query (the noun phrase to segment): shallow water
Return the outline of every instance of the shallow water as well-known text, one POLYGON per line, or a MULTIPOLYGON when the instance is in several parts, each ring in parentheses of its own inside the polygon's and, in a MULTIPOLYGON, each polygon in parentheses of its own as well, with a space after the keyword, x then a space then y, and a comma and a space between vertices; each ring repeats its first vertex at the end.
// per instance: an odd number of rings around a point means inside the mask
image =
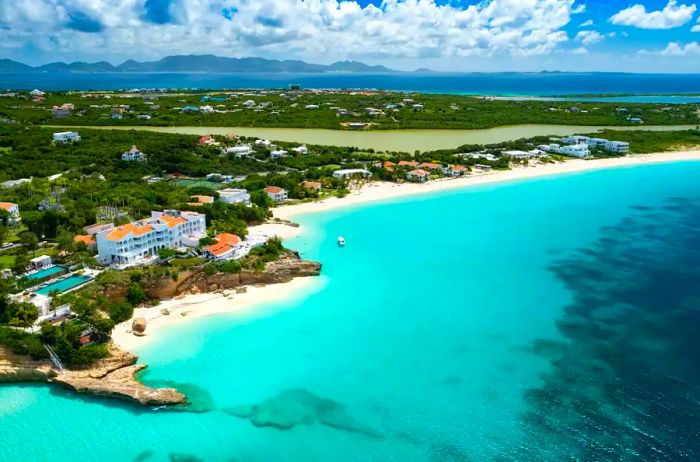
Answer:
POLYGON ((301 217, 307 233, 289 244, 308 257, 324 261, 323 275, 306 294, 241 315, 207 317, 173 329, 140 353, 151 368, 142 375, 146 383, 180 385, 196 404, 189 412, 151 411, 109 401, 82 398, 45 386, 16 385, 0 387, 0 428, 4 429, 0 460, 67 460, 343 461, 698 460, 700 384, 697 335, 700 289, 696 281, 700 264, 700 162, 633 167, 479 187, 301 217), (343 249, 334 243, 340 234, 348 241, 343 249))

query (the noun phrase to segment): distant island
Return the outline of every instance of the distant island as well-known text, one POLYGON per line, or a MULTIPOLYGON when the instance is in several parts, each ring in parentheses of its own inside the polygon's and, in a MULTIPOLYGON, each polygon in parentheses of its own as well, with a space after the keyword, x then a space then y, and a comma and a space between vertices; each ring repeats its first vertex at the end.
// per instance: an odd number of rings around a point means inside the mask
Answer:
MULTIPOLYGON (((219 73, 330 73, 334 72, 345 73, 399 73, 403 71, 393 70, 381 65, 369 65, 355 61, 340 61, 329 65, 313 64, 298 60, 275 60, 255 57, 239 58, 220 57, 212 55, 178 55, 176 56, 167 56, 157 61, 143 62, 128 60, 116 66, 104 61, 94 63, 78 62, 67 63, 61 62, 56 62, 34 67, 9 59, 0 59, 0 73, 37 72, 66 73, 118 73, 161 72, 165 73, 186 72, 219 73)), ((430 72, 426 69, 421 69, 422 72, 430 72)))

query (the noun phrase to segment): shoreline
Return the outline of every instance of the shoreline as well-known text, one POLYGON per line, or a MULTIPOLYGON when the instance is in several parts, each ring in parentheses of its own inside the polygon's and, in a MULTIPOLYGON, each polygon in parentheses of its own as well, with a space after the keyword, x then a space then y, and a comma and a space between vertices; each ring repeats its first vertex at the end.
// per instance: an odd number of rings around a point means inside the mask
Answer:
MULTIPOLYGON (((681 151, 592 160, 574 159, 554 164, 547 164, 440 180, 435 180, 425 183, 404 183, 374 182, 362 187, 343 198, 332 197, 318 201, 287 205, 273 209, 274 218, 290 220, 301 215, 320 213, 355 206, 477 186, 609 169, 685 161, 700 161, 700 149, 689 151, 681 151)), ((126 351, 138 353, 140 349, 156 340, 162 331, 193 320, 222 314, 239 315, 250 313, 262 304, 298 298, 322 289, 324 283, 315 278, 297 277, 288 282, 275 284, 245 286, 245 293, 238 293, 234 290, 212 293, 184 295, 162 301, 159 305, 147 308, 136 308, 132 318, 115 326, 111 339, 117 347, 126 351), (147 321, 146 335, 134 336, 131 330, 133 319, 142 317, 147 321), (169 315, 160 314, 163 309, 168 309, 169 315)), ((303 227, 279 223, 266 223, 250 227, 250 232, 279 237, 284 240, 295 238, 304 232, 303 227)))
MULTIPOLYGON (((274 217, 285 220, 291 220, 301 215, 320 213, 352 206, 389 200, 483 185, 587 172, 599 170, 688 161, 700 161, 700 149, 685 151, 675 151, 660 153, 630 155, 623 157, 587 160, 581 159, 574 159, 561 162, 487 173, 429 181, 425 183, 408 183, 374 182, 354 191, 342 198, 332 197, 317 201, 298 204, 284 205, 273 209, 274 217)), ((290 229, 279 229, 281 239, 299 236, 303 230, 285 225, 261 224, 261 232, 274 232, 279 226, 290 229)))
POLYGON ((135 308, 132 318, 115 326, 111 334, 112 341, 119 349, 135 353, 156 339, 162 331, 194 320, 216 315, 245 315, 262 304, 295 299, 320 289, 323 284, 318 278, 304 277, 296 277, 289 282, 263 285, 253 285, 245 286, 245 292, 238 292, 234 289, 215 293, 207 293, 184 295, 161 301, 158 306, 135 308), (132 323, 135 318, 144 318, 148 324, 144 336, 137 336, 132 333, 132 323), (169 315, 161 314, 162 309, 168 309, 169 315))

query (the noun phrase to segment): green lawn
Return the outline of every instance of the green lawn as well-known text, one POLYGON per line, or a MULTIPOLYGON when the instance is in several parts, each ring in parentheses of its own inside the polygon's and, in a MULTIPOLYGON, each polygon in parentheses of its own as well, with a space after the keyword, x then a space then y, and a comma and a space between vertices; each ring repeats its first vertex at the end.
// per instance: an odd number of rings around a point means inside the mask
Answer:
POLYGON ((1 254, 0 255, 0 268, 12 268, 14 265, 15 261, 15 257, 16 256, 3 253, 1 254))
POLYGON ((170 265, 177 267, 190 267, 199 265, 205 263, 207 260, 204 258, 200 258, 196 257, 194 258, 187 258, 181 259, 175 258, 170 261, 170 265))
POLYGON ((210 181, 198 179, 182 179, 180 180, 176 180, 175 183, 176 185, 188 188, 199 187, 203 187, 208 188, 214 190, 220 189, 223 185, 223 183, 212 182, 210 181))

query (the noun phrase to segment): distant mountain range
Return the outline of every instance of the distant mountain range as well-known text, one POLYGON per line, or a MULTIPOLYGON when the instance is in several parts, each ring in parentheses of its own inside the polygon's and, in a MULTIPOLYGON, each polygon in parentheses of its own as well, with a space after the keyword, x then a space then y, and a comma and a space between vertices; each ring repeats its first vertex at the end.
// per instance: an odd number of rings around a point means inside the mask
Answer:
POLYGON ((235 58, 219 57, 211 55, 179 55, 165 57, 157 61, 147 62, 141 62, 130 60, 116 66, 104 61, 94 63, 78 62, 69 63, 57 62, 34 67, 8 59, 0 59, 0 73, 33 72, 63 73, 148 72, 191 72, 214 73, 328 73, 332 72, 355 73, 396 73, 401 72, 379 65, 373 66, 355 61, 341 61, 328 65, 313 64, 298 60, 273 60, 261 58, 235 58))

